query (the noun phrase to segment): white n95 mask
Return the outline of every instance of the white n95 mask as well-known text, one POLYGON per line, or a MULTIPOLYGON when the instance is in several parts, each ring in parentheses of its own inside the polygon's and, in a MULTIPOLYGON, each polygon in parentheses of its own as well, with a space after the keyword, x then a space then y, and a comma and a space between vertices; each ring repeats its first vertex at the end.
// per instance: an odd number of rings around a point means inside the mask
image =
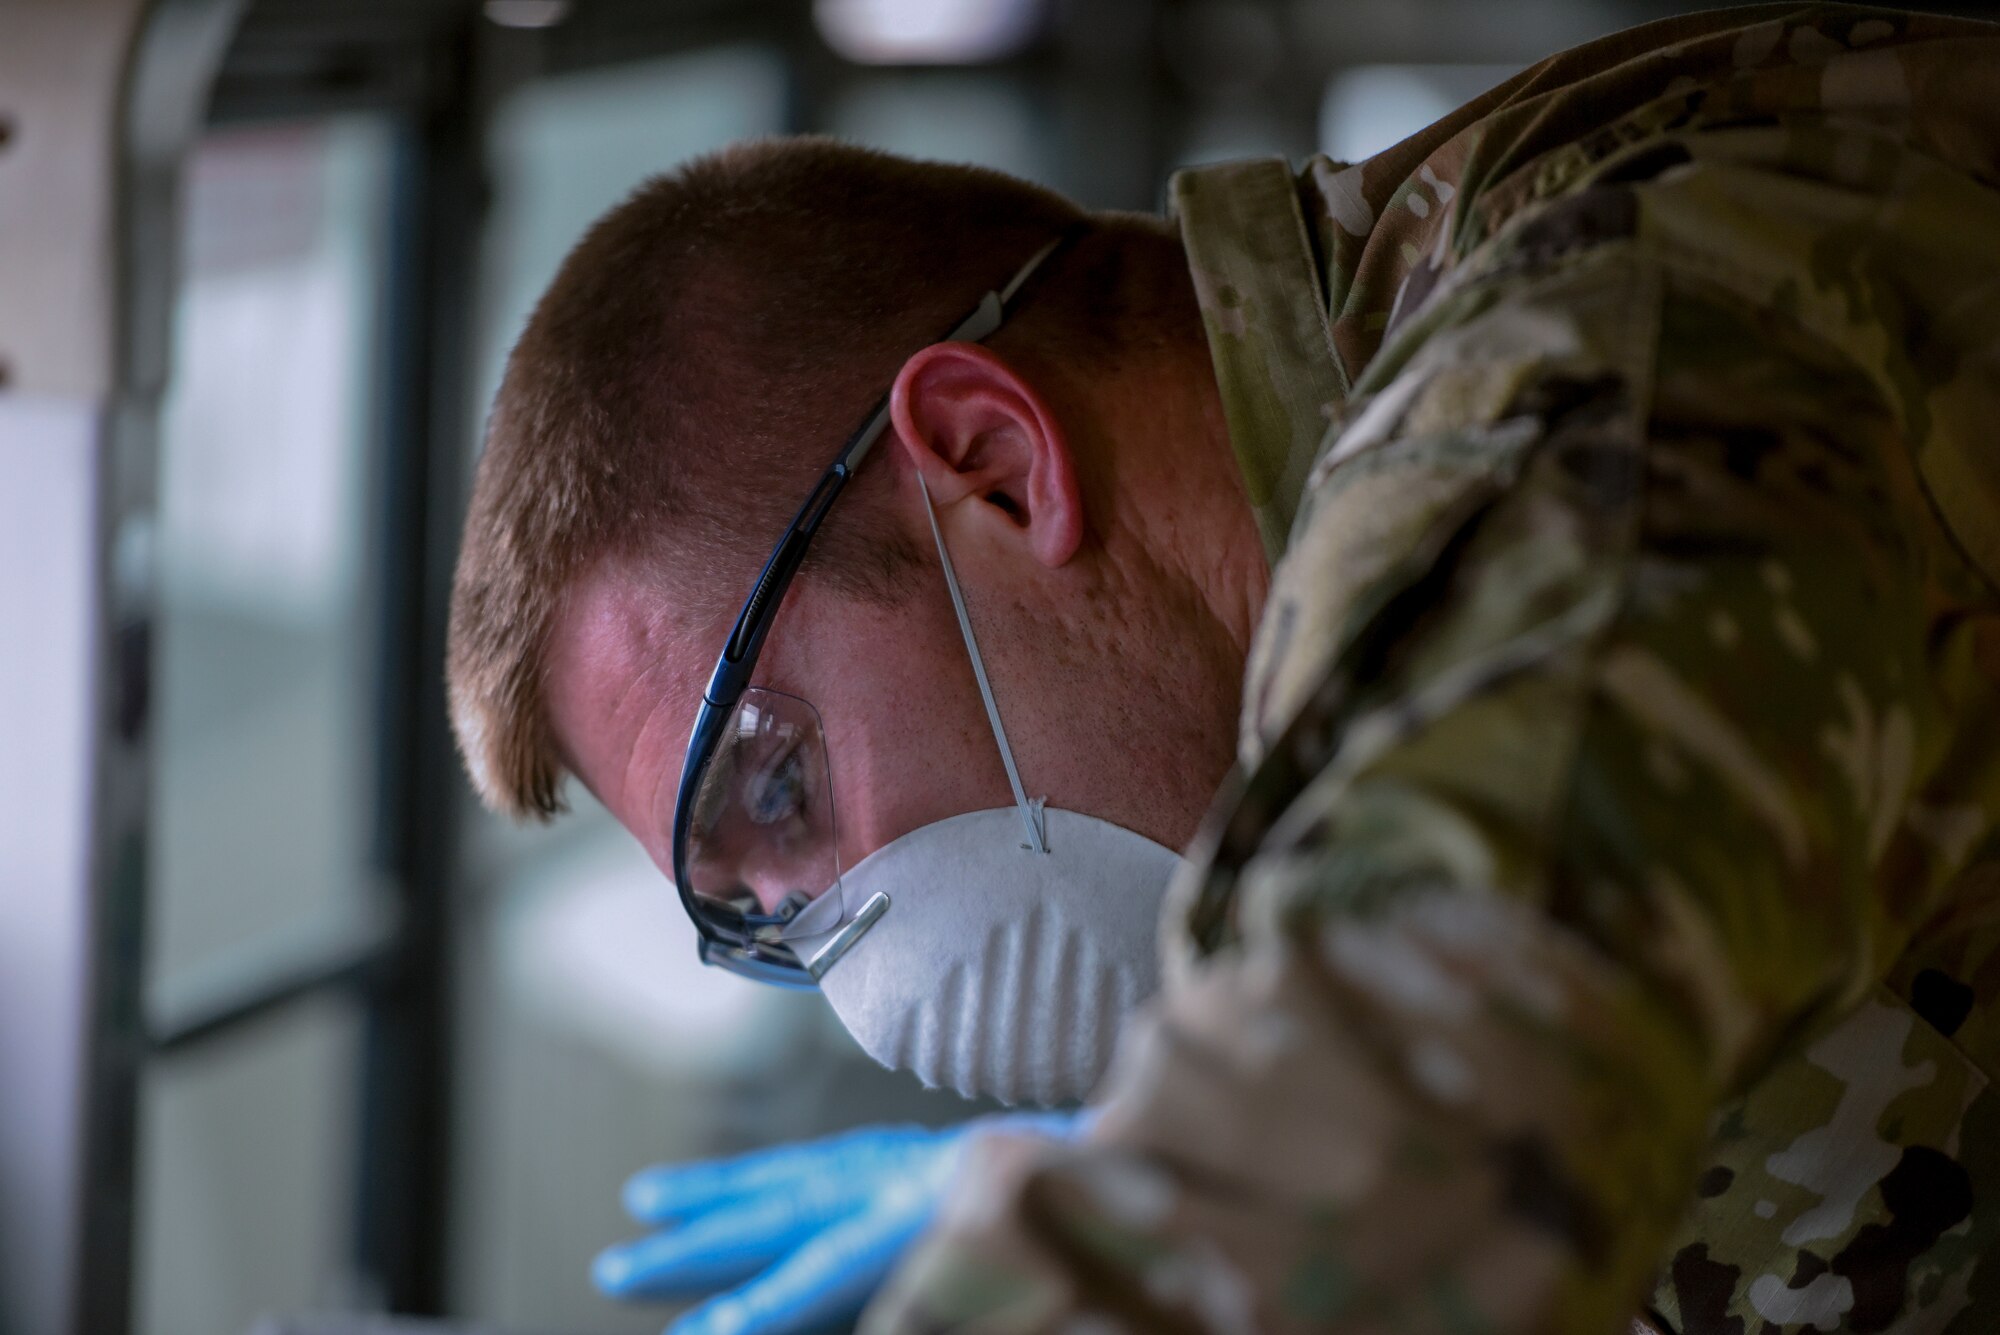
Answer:
POLYGON ((1025 794, 929 495, 919 476, 941 567, 1017 806, 972 812, 928 824, 885 845, 841 876, 842 895, 826 897, 793 920, 784 936, 803 956, 824 950, 828 964, 815 970, 820 989, 862 1048, 887 1067, 912 1070, 926 1084, 1009 1102, 1060 1103, 1084 1099, 1108 1064, 1125 1016, 1157 988, 1156 934, 1162 899, 1181 858, 1162 844, 1098 818, 1045 807, 1025 794), (849 906, 846 924, 823 921, 835 901, 849 906))
POLYGON ((1019 813, 999 807, 928 824, 876 851, 843 877, 863 901, 887 894, 889 909, 821 978, 819 987, 862 1048, 886 1067, 912 1070, 925 1084, 1014 1103, 1057 1104, 1085 1098, 1108 1065, 1123 1018, 1157 988, 1156 926, 1163 894, 1181 859, 1171 849, 1106 821, 1062 810, 1043 810, 1046 852, 1024 848, 1019 813))

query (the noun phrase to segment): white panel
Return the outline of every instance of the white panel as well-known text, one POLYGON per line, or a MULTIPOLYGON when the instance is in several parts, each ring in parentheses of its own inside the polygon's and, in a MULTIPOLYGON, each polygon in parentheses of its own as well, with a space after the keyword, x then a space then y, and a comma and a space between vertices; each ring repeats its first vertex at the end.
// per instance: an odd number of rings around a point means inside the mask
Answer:
POLYGON ((95 564, 94 522, 100 418, 93 405, 73 399, 0 395, 0 1239, 0 1327, 14 1335, 41 1335, 63 1329, 73 1239, 86 948, 95 564))

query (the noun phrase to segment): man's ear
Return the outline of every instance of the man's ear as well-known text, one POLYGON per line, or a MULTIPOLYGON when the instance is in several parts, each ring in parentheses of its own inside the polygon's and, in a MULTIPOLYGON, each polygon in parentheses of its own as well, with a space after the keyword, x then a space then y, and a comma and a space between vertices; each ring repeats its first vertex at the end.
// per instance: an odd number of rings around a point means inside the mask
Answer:
POLYGON ((1006 527, 1006 532, 1025 541, 1034 558, 1050 568, 1064 565, 1077 552, 1084 535, 1084 513, 1073 457, 1057 418, 1039 391, 991 349, 970 342, 942 342, 923 349, 905 362, 891 390, 891 420, 902 447, 940 508, 970 499, 980 508, 971 512, 1006 527))

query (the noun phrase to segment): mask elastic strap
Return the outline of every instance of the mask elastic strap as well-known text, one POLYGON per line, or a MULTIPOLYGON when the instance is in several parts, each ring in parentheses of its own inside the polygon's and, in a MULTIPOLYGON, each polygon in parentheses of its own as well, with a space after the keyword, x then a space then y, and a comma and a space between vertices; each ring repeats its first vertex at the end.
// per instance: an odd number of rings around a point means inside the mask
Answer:
POLYGON ((920 471, 917 476, 947 586, 995 739, 1027 833, 1025 848, 1035 852, 1047 853, 1041 817, 1041 803, 1028 800, 1018 773, 954 570, 946 549, 928 488, 920 471))

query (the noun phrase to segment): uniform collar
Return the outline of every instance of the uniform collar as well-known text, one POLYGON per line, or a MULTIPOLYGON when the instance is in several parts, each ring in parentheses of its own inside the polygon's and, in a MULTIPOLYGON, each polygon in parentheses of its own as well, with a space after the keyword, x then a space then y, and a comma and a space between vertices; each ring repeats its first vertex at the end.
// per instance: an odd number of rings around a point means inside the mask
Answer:
POLYGON ((1270 563, 1284 551, 1311 466, 1349 385, 1333 346, 1320 270, 1291 169, 1282 158, 1265 158, 1190 169, 1175 174, 1170 187, 1171 208, 1180 228, 1203 318, 1230 440, 1270 563))

